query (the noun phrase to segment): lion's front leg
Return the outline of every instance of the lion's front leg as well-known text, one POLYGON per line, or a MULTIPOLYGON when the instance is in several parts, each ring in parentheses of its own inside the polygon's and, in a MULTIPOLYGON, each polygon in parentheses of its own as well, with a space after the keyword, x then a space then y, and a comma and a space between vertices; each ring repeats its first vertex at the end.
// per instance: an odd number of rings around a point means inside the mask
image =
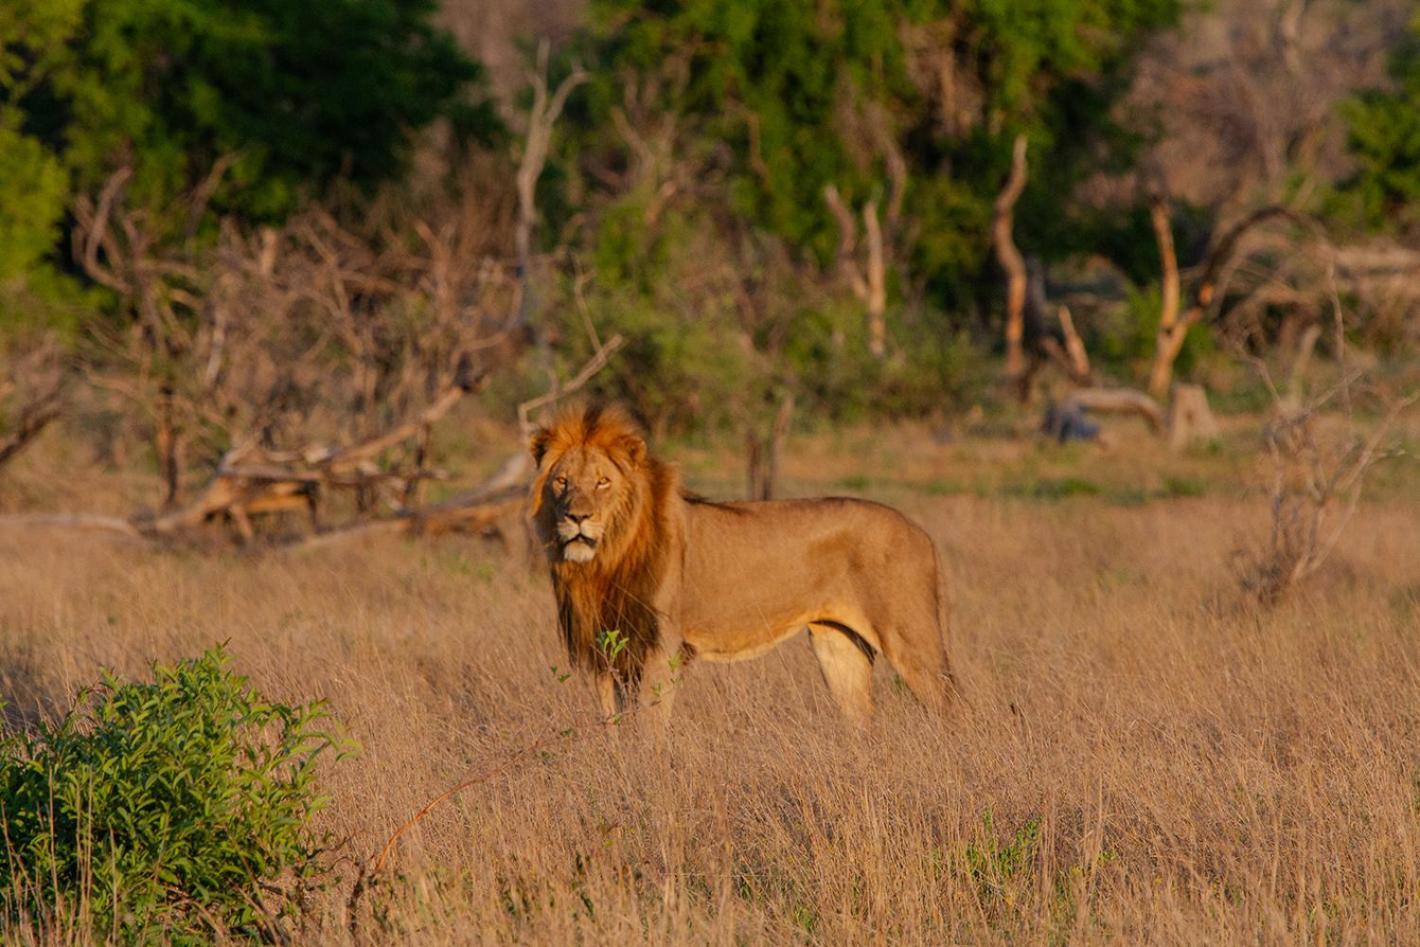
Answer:
POLYGON ((626 709, 626 693, 624 685, 610 669, 600 669, 595 672, 595 684, 605 723, 615 724, 626 709))
POLYGON ((646 655, 638 691, 640 713, 651 718, 658 741, 664 741, 668 734, 672 709, 676 692, 682 680, 689 654, 676 636, 669 642, 664 642, 646 655))

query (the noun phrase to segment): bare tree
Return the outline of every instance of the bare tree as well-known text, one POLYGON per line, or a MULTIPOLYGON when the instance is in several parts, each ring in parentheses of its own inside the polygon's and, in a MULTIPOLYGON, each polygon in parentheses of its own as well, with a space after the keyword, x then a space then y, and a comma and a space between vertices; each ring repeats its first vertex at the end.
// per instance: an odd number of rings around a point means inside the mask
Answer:
POLYGON ((767 434, 761 434, 751 427, 746 436, 747 476, 747 495, 750 500, 772 500, 778 478, 778 469, 780 452, 792 420, 795 402, 792 391, 786 391, 782 395, 767 434))
POLYGON ((861 264, 857 260, 857 227, 853 214, 845 204, 835 185, 829 183, 824 189, 825 201, 838 224, 840 236, 837 258, 838 272, 865 308, 867 323, 869 352, 880 359, 886 354, 886 294, 884 238, 876 200, 867 200, 862 209, 865 245, 865 258, 861 264))
POLYGON ((1241 580, 1244 589, 1264 604, 1272 604, 1320 568, 1330 556, 1358 506, 1365 480, 1376 464, 1400 452, 1386 444, 1397 418, 1420 399, 1420 391, 1390 400, 1380 420, 1368 434, 1363 434, 1353 415, 1343 414, 1338 426, 1329 429, 1321 412, 1329 406, 1335 391, 1292 410, 1286 410, 1278 394, 1278 413, 1263 434, 1272 469, 1270 493, 1271 529, 1263 547, 1244 558, 1241 580))
POLYGON ((515 234, 515 249, 522 294, 518 312, 518 326, 531 331, 535 307, 531 279, 532 257, 532 234, 538 218, 536 207, 536 186, 545 166, 550 145, 552 129, 560 116, 572 91, 589 79, 589 75, 576 65, 549 95, 547 72, 549 64, 550 44, 544 39, 539 43, 535 70, 529 77, 534 99, 527 115, 527 127, 516 178, 519 211, 515 234))
POLYGON ((1022 402, 1028 400, 1030 392, 1024 345, 1027 272, 1024 259, 1013 239, 1014 208, 1027 182, 1027 140, 1023 134, 1017 136, 1013 144, 1011 168, 1007 181, 995 200, 992 227, 992 239, 998 261, 1007 278, 1005 331, 1006 353, 1006 373, 1009 380, 1017 386, 1018 396, 1022 402))
POLYGON ((9 361, 6 374, 0 377, 0 467, 10 461, 34 441, 47 426, 61 415, 63 396, 63 376, 58 349, 52 340, 45 340, 39 344, 14 355, 9 361))
POLYGON ((1166 200, 1161 196, 1156 196, 1150 203, 1150 217, 1161 262, 1161 280, 1160 285, 1161 303, 1160 320, 1156 341, 1156 353, 1149 379, 1148 390, 1155 398, 1167 398, 1172 367, 1182 346, 1189 325, 1179 325, 1180 280, 1170 217, 1166 200))
POLYGON ((1284 395, 1275 384, 1263 359, 1244 355, 1255 367, 1273 399, 1274 415, 1262 433, 1271 468, 1269 499, 1271 529, 1261 547, 1239 553, 1242 589, 1263 605, 1273 605, 1327 562, 1357 509, 1366 479, 1378 463, 1401 452, 1388 441, 1396 423, 1420 398, 1420 390, 1393 395, 1348 369, 1345 354, 1345 333, 1339 295, 1331 294, 1339 381, 1328 389, 1299 404, 1295 399, 1301 385, 1297 382, 1284 395), (1364 395, 1380 407, 1380 419, 1367 430, 1356 414, 1357 401, 1364 395))
POLYGON ((1309 230, 1316 230, 1315 223, 1287 207, 1270 205, 1257 209, 1223 230, 1213 241, 1199 269, 1199 275, 1190 288, 1187 308, 1180 313, 1179 292, 1179 274, 1166 203, 1161 199, 1153 201, 1151 214, 1162 263, 1162 312, 1149 379, 1149 392, 1157 398, 1166 398, 1172 379, 1173 367, 1181 351, 1189 329, 1216 315, 1221 309, 1223 290, 1236 262, 1241 242, 1253 230, 1273 220, 1285 219, 1309 230))

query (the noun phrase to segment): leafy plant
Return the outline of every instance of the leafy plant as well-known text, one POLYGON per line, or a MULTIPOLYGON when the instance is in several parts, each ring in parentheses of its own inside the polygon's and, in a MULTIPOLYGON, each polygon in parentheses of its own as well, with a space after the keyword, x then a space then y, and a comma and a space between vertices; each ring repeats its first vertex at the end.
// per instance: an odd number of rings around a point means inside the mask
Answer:
POLYGON ((614 664, 626 650, 629 644, 627 637, 620 630, 610 629, 599 633, 597 637, 598 646, 610 664, 614 664))
POLYGON ((1413 233, 1420 225, 1420 15, 1415 15, 1406 39, 1394 50, 1390 70, 1394 81, 1392 90, 1370 90, 1345 103, 1343 111, 1349 126, 1349 149, 1356 164, 1355 174, 1340 187, 1339 200, 1363 223, 1373 228, 1413 233))
POLYGON ((5 925, 51 930, 78 923, 127 943, 156 937, 178 942, 205 942, 216 936, 270 939, 327 876, 329 839, 313 832, 310 819, 327 803, 316 787, 316 761, 340 744, 324 727, 329 718, 321 703, 293 706, 266 701, 232 670, 225 651, 219 648, 171 666, 154 665, 152 682, 123 681, 109 673, 59 725, 42 725, 34 735, 6 735, 0 765, 0 807, 7 851, 0 863, 0 911, 5 925))
POLYGON ((982 816, 982 839, 980 844, 969 844, 965 851, 966 866, 970 875, 977 885, 983 902, 1000 900, 1010 904, 1016 892, 1018 879, 1029 870, 1037 855, 1041 827, 1039 819, 1031 819, 1024 823, 1006 843, 997 840, 993 815, 989 810, 982 816))
POLYGON ((679 188, 741 225, 765 230, 829 264, 841 237, 823 192, 832 183, 850 208, 876 199, 900 252, 941 303, 967 302, 987 262, 986 229, 1016 131, 1024 131, 1049 159, 1035 171, 1020 215, 1028 246, 1070 247, 1063 195, 1103 162, 1125 166, 1139 137, 1116 126, 1111 106, 1127 86, 1129 64, 1148 34, 1175 22, 1181 6, 1174 0, 1044 0, 953 3, 882 0, 855 3, 770 0, 695 0, 674 4, 595 0, 577 56, 592 64, 592 82, 570 115, 568 183, 595 190, 612 180, 634 188, 681 165, 679 188), (971 90, 959 102, 943 97, 945 87, 971 90))

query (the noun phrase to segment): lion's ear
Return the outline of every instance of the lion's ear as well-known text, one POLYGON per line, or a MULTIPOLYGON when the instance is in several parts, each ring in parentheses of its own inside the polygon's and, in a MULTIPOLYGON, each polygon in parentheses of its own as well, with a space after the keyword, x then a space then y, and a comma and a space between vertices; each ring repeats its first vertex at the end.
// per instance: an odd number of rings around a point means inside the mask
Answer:
POLYGON ((640 436, 634 433, 625 433, 618 438, 616 444, 617 448, 624 453, 633 466, 640 467, 646 458, 647 448, 645 442, 640 436))
POLYGON ((553 435, 549 428, 543 427, 535 431, 529 440, 529 450, 536 465, 540 467, 550 445, 553 435))

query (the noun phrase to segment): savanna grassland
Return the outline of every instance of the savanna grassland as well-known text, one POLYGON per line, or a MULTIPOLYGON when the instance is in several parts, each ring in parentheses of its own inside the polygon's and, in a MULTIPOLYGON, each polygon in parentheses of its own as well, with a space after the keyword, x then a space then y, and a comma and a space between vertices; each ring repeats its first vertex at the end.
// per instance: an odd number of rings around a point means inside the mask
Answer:
MULTIPOLYGON (((804 640, 748 664, 694 667, 679 697, 669 758, 657 758, 629 722, 617 738, 595 727, 591 688, 565 673, 546 579, 490 542, 386 540, 289 553, 158 549, 85 533, 12 529, 0 534, 0 686, 12 727, 59 714, 106 667, 141 677, 152 659, 174 660, 226 641, 237 669, 275 699, 327 698, 359 753, 324 763, 321 826, 349 839, 341 882, 324 897, 300 943, 449 943, 1414 943, 1420 938, 1420 476, 1407 458, 1382 468, 1328 565, 1274 609, 1246 608, 1238 589, 1238 549, 1265 537, 1269 519, 1253 421, 1232 420, 1213 447, 1173 455, 1126 428, 1108 451, 975 436, 941 439, 925 428, 793 436, 785 449, 785 493, 856 493, 899 505, 934 535, 950 577, 952 654, 968 700, 946 721, 928 717, 880 667, 877 720, 862 737, 843 730, 804 640), (354 936, 344 914, 354 868, 431 797, 479 772, 489 776, 432 812, 399 842, 390 873, 361 902, 354 936)), ((108 474, 51 476, 64 445, 47 443, 6 472, 8 504, 126 508, 136 485, 108 474)), ((738 492, 739 458, 725 445, 667 445, 693 487, 719 496, 738 492)))

